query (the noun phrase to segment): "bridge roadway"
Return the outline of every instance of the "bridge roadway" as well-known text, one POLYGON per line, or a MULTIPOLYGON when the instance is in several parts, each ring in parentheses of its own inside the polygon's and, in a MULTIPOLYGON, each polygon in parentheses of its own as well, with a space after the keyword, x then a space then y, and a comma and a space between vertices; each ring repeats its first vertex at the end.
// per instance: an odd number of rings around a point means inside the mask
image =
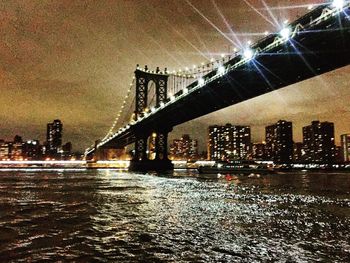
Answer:
POLYGON ((187 87, 187 91, 181 91, 175 95, 176 99, 168 99, 164 106, 126 128, 109 141, 101 143, 100 147, 113 148, 119 148, 135 142, 135 133, 140 131, 150 134, 153 130, 166 129, 171 130, 175 126, 221 109, 270 92, 338 68, 348 65, 350 61, 350 33, 349 4, 343 10, 336 14, 331 14, 325 17, 321 14, 327 13, 324 7, 319 7, 291 24, 290 28, 294 29, 299 28, 291 38, 283 41, 277 34, 271 35, 255 44, 251 48, 258 51, 253 58, 242 62, 242 55, 238 55, 224 65, 226 69, 226 73, 218 76, 216 71, 203 76, 206 82, 199 88, 196 82, 187 87))

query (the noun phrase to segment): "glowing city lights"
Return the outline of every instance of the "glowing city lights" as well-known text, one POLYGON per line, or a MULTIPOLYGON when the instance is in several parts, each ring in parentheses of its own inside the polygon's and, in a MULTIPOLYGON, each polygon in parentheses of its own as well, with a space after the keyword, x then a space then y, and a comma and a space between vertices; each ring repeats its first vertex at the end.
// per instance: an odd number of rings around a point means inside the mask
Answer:
POLYGON ((335 0, 332 2, 332 6, 338 9, 342 9, 344 7, 345 3, 345 1, 343 0, 335 0))
POLYGON ((225 67, 221 65, 221 66, 218 67, 218 72, 217 70, 218 74, 220 74, 221 75, 225 73, 225 67))
POLYGON ((281 37, 285 40, 288 40, 289 39, 291 35, 291 31, 290 28, 286 27, 287 28, 283 28, 280 32, 281 33, 279 33, 281 37))
POLYGON ((253 50, 249 49, 245 49, 247 50, 244 50, 243 55, 245 59, 249 60, 253 58, 254 54, 253 50))

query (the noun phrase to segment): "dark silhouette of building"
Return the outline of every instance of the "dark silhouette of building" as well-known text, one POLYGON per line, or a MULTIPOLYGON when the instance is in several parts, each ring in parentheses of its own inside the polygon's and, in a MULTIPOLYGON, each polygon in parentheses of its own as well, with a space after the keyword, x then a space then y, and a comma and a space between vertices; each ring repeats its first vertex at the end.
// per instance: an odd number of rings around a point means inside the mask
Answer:
POLYGON ((17 134, 14 138, 13 144, 14 143, 23 143, 22 137, 18 135, 17 134))
POLYGON ((42 159, 42 147, 39 142, 39 140, 27 140, 23 145, 23 157, 29 160, 38 160, 42 159))
POLYGON ((341 155, 343 162, 350 162, 350 134, 345 134, 341 135, 341 155))
POLYGON ((70 142, 65 143, 62 147, 62 158, 66 160, 67 160, 73 157, 72 152, 72 143, 70 142))
POLYGON ((224 125, 226 126, 221 126, 215 125, 209 127, 208 155, 208 159, 213 160, 224 160, 228 159, 233 160, 241 160, 248 159, 251 146, 251 132, 249 126, 240 126, 229 124, 224 125))
POLYGON ((60 120, 57 119, 52 122, 47 124, 47 131, 46 150, 46 155, 51 156, 57 156, 60 151, 61 151, 62 141, 62 135, 63 125, 60 120))
POLYGON ((273 161, 277 163, 288 163, 292 162, 293 158, 293 140, 292 123, 284 120, 279 120, 277 123, 266 127, 266 154, 268 159, 273 161))
POLYGON ((311 125, 303 127, 303 145, 305 153, 304 159, 306 162, 323 163, 333 163, 335 160, 335 153, 334 130, 334 124, 330 122, 326 122, 312 121, 311 125))

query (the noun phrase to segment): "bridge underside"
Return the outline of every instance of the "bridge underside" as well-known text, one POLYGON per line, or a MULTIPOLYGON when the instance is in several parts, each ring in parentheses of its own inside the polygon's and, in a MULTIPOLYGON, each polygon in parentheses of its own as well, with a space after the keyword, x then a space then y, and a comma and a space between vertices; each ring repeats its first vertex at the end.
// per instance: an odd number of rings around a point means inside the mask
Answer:
MULTIPOLYGON (((301 32, 284 44, 277 46, 266 53, 259 53, 255 58, 198 89, 191 91, 192 86, 188 87, 189 94, 174 102, 167 105, 156 113, 133 125, 118 136, 106 143, 104 147, 114 147, 119 148, 135 142, 137 133, 149 134, 153 131, 165 129, 170 131, 175 126, 221 109, 293 84, 350 64, 350 19, 346 16, 342 17, 336 17, 320 23, 311 31, 301 32)), ((205 78, 210 78, 216 72, 208 74, 205 78)))

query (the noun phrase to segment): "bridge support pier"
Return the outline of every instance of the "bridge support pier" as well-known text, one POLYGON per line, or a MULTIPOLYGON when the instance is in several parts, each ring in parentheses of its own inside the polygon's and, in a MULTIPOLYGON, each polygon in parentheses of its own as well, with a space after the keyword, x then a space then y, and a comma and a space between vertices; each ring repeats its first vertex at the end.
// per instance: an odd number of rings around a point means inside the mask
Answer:
POLYGON ((171 130, 164 130, 156 132, 155 151, 156 155, 154 160, 147 159, 147 138, 142 135, 137 136, 135 144, 135 154, 133 159, 130 163, 129 170, 134 171, 166 171, 175 169, 172 163, 168 158, 167 145, 168 134, 171 130))

